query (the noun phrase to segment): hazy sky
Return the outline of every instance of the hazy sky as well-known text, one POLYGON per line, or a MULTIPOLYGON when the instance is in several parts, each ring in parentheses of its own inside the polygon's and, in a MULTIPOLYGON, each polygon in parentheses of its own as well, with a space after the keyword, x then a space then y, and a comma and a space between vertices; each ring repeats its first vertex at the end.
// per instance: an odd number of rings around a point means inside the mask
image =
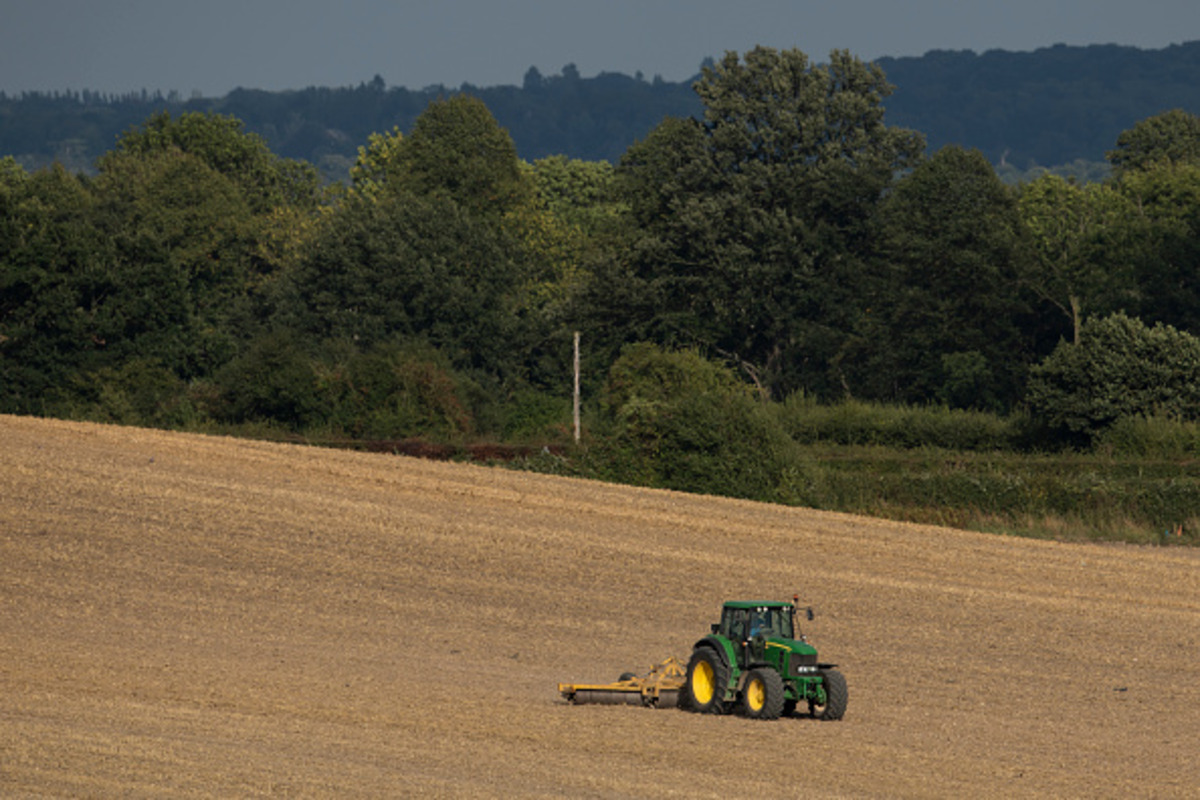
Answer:
POLYGON ((1115 43, 1155 49, 1200 38, 1200 0, 821 0, 593 0, 429 0, 422 2, 371 0, 0 0, 0 87, 1 91, 85 89, 119 93, 144 89, 219 96, 236 87, 275 89, 354 85, 380 74, 389 86, 409 87, 519 84, 530 65, 551 76, 572 62, 586 78, 605 71, 680 81, 696 73, 703 58, 762 45, 799 48, 821 61, 836 47, 866 58, 922 54, 930 49, 1031 50, 1061 42, 1074 45, 1115 43))

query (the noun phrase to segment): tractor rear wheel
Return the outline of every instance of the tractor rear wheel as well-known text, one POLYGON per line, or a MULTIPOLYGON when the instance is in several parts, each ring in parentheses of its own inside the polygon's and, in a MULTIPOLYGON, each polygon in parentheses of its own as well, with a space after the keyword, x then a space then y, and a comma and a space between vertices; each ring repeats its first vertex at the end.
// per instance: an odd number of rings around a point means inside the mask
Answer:
POLYGON ((775 670, 768 668, 757 668, 750 671, 746 679, 742 695, 742 710, 748 718, 770 720, 776 719, 781 715, 785 701, 783 680, 775 670))
POLYGON ((844 676, 836 670, 830 670, 823 672, 826 702, 820 706, 812 701, 809 702, 810 710, 814 718, 829 721, 842 719, 846 711, 848 700, 848 689, 844 676))
POLYGON ((720 714, 725 712, 725 694, 729 679, 729 670, 724 661, 716 651, 708 647, 700 647, 694 651, 688 664, 686 683, 683 690, 687 695, 686 705, 696 712, 720 714))

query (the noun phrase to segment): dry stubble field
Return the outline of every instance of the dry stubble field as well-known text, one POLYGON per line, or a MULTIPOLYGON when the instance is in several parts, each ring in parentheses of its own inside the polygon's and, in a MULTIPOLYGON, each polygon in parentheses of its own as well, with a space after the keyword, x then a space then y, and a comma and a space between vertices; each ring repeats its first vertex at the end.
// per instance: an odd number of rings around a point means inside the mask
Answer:
POLYGON ((714 797, 719 796, 1195 796, 1200 783, 1200 562, 1195 551, 1040 542, 407 458, 24 418, 0 417, 0 792, 4 796, 714 797), (557 681, 607 681, 673 654, 684 658, 727 598, 784 598, 796 591, 817 610, 810 638, 847 675, 852 699, 842 723, 789 719, 766 723, 618 706, 569 707, 556 694, 557 681))

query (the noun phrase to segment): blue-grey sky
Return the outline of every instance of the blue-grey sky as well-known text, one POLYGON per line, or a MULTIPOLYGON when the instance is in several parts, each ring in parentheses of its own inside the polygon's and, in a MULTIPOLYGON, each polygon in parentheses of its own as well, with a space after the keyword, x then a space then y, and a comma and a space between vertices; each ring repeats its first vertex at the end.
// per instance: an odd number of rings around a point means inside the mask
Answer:
POLYGON ((931 49, 1027 51, 1054 44, 1121 44, 1155 49, 1200 38, 1200 0, 800 0, 427 0, 423 2, 371 0, 0 0, 0 91, 87 89, 120 93, 144 89, 219 96, 236 87, 274 89, 354 85, 380 74, 389 85, 410 87, 519 84, 530 65, 551 76, 572 62, 586 78, 605 71, 680 81, 694 75, 703 58, 762 45, 799 48, 820 61, 833 49, 846 49, 862 57, 920 55, 931 49))

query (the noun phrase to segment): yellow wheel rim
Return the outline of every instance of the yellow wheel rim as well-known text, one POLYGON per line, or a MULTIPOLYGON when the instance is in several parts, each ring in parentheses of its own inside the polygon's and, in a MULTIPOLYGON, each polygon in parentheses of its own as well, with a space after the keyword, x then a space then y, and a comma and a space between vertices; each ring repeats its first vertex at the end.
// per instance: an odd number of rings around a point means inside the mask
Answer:
POLYGON ((765 705, 765 686, 763 680, 755 678, 748 683, 746 690, 746 697, 749 708, 755 711, 760 711, 765 705))
POLYGON ((701 705, 707 705, 712 699, 715 692, 715 684, 713 668, 710 664, 701 660, 694 668, 692 678, 692 687, 695 700, 701 705))

